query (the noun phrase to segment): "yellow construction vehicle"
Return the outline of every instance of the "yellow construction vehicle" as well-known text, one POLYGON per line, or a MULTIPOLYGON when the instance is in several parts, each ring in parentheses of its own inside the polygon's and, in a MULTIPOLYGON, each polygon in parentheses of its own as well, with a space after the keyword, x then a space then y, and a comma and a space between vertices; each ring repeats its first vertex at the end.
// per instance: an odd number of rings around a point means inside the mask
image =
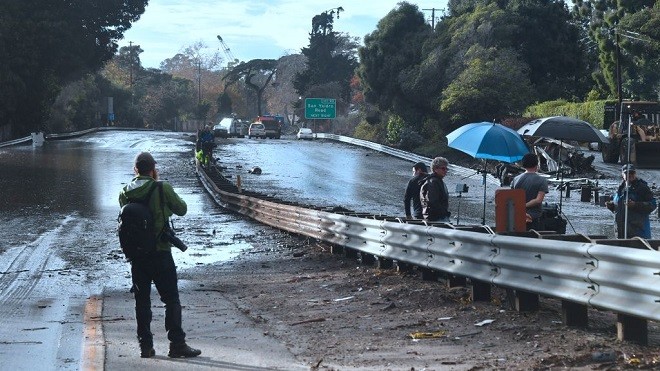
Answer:
POLYGON ((660 168, 660 102, 625 101, 620 104, 616 103, 606 104, 605 109, 605 127, 608 131, 609 144, 604 144, 600 147, 604 163, 616 163, 620 161, 623 164, 632 163, 641 168, 660 168))

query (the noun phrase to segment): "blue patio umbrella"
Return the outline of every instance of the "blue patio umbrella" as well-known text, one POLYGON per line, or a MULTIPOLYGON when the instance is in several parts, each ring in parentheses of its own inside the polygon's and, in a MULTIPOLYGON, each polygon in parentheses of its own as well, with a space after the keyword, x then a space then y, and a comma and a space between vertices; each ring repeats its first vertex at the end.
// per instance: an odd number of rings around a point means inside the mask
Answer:
POLYGON ((521 160, 523 156, 529 152, 527 145, 518 132, 505 126, 499 124, 488 122, 478 122, 464 125, 447 135, 448 142, 448 146, 466 153, 477 159, 494 160, 511 163, 521 160))
POLYGON ((486 178, 487 174, 486 170, 487 160, 493 160, 511 163, 521 160, 523 156, 529 152, 527 145, 518 132, 505 126, 496 123, 486 122, 478 122, 464 125, 447 135, 448 142, 448 146, 466 153, 475 158, 484 160, 483 182, 484 188, 484 198, 483 207, 482 224, 485 224, 486 198, 486 178))

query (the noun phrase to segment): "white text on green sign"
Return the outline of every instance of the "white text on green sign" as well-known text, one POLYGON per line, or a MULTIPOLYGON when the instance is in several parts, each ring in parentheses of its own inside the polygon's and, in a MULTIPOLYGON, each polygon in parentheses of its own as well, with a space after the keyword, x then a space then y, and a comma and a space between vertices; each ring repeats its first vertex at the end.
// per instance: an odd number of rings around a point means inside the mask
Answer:
POLYGON ((334 119, 336 116, 336 100, 327 98, 305 98, 305 119, 334 119))

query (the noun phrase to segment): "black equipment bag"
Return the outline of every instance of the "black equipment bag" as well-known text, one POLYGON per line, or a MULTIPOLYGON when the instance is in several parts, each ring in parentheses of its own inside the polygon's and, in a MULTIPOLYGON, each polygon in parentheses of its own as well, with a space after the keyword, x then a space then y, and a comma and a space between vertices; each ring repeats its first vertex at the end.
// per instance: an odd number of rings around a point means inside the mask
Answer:
POLYGON ((566 232, 567 221, 561 216, 559 210, 558 205, 554 204, 549 205, 546 203, 542 205, 542 214, 540 220, 541 225, 542 223, 542 230, 547 231, 554 231, 559 234, 565 234, 566 232))
POLYGON ((162 188, 162 182, 154 182, 154 183, 145 198, 140 200, 130 200, 127 204, 122 207, 118 217, 118 225, 117 230, 122 250, 128 261, 138 258, 144 257, 156 251, 156 246, 158 239, 158 235, 155 230, 154 225, 154 217, 149 207, 149 203, 151 196, 156 188, 162 188))

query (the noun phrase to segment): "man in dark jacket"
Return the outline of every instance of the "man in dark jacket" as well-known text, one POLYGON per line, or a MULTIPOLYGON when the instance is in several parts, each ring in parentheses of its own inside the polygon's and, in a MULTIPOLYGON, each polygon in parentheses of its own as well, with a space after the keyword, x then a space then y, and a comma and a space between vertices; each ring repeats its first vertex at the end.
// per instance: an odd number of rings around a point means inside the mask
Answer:
POLYGON ((627 164, 622 167, 622 174, 623 180, 612 200, 606 203, 607 208, 615 213, 615 218, 617 226, 617 232, 618 238, 627 238, 638 237, 650 239, 651 235, 649 215, 656 208, 657 204, 652 192, 645 181, 637 177, 635 167, 631 164, 627 164), (627 205, 627 216, 625 215, 627 205))
MULTIPOLYGON (((154 357, 155 353, 153 346, 153 337, 150 327, 152 317, 151 306, 151 285, 153 281, 162 301, 165 305, 165 326, 170 344, 168 356, 173 358, 184 357, 195 357, 201 354, 200 350, 189 347, 185 341, 185 333, 182 328, 182 312, 179 298, 177 274, 171 251, 172 243, 167 239, 160 238, 170 216, 174 214, 181 216, 185 215, 187 211, 187 204, 175 192, 170 184, 162 181, 162 193, 157 189, 152 193, 149 203, 149 207, 154 218, 154 229, 159 236, 155 252, 147 256, 131 259, 132 290, 136 303, 137 335, 140 347, 140 354, 142 358, 154 357)), ((119 196, 119 205, 123 206, 133 200, 144 199, 158 178, 158 174, 155 167, 156 162, 149 152, 141 152, 135 159, 134 170, 136 175, 129 184, 124 187, 119 196)))
POLYGON ((422 184, 422 180, 428 175, 426 165, 422 162, 418 162, 413 167, 413 177, 409 181, 404 196, 404 207, 406 218, 411 219, 413 215, 415 219, 423 219, 421 200, 420 202, 420 189, 422 184), (411 203, 412 205, 412 214, 411 211, 411 203))
POLYGON ((437 157, 432 160, 431 167, 432 173, 426 177, 420 189, 420 197, 422 208, 423 218, 428 221, 450 223, 450 213, 448 209, 448 204, 449 196, 447 188, 443 180, 448 170, 448 160, 443 157, 437 157))

